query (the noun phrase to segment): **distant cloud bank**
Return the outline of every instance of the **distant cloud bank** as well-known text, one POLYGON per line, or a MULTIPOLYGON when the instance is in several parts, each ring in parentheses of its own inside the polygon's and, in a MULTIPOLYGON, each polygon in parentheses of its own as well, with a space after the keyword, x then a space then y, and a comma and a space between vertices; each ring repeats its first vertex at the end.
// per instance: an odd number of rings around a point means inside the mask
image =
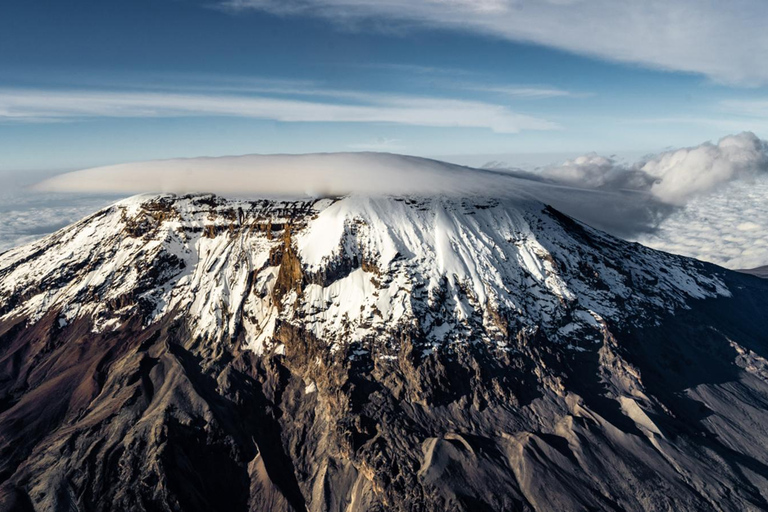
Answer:
POLYGON ((37 185, 37 190, 47 192, 98 193, 118 193, 127 194, 163 192, 176 193, 210 192, 226 196, 249 197, 298 197, 353 194, 382 195, 472 195, 533 198, 550 204, 597 227, 619 234, 643 232, 653 225, 657 207, 650 208, 653 198, 646 193, 596 190, 566 186, 554 181, 513 170, 488 170, 465 167, 428 159, 383 153, 335 153, 302 155, 254 155, 231 157, 182 159, 125 164, 79 171, 56 176, 37 185))
MULTIPOLYGON (((768 143, 747 132, 722 138, 716 144, 708 143, 649 156, 632 165, 617 163, 614 159, 592 154, 541 169, 538 175, 562 184, 609 193, 613 191, 636 191, 639 195, 630 197, 625 209, 606 208, 599 196, 593 209, 604 211, 597 224, 613 233, 661 250, 685 255, 736 269, 750 269, 768 264, 768 179, 768 143), (639 201, 645 208, 636 205, 639 201)), ((571 208, 572 213, 578 217, 580 213, 571 208)))
POLYGON ((361 152, 296 155, 252 155, 229 157, 178 159, 125 164, 84 170, 60 175, 47 180, 36 186, 37 190, 50 192, 139 193, 167 192, 172 193, 209 193, 253 197, 276 196, 301 197, 323 195, 370 194, 395 195, 417 194, 422 195, 480 193, 497 189, 500 182, 509 182, 508 178, 498 173, 478 170, 428 159, 384 153, 365 153, 361 152))
POLYGON ((692 198, 686 205, 676 208, 652 231, 636 237, 639 242, 657 249, 693 257, 735 269, 749 269, 768 265, 768 174, 746 180, 737 180, 710 193, 692 198))
POLYGON ((478 101, 345 91, 313 90, 286 90, 282 93, 271 91, 231 94, 128 91, 7 89, 0 89, 0 121, 39 122, 94 118, 132 118, 212 116, 264 119, 286 122, 388 123, 401 125, 433 127, 485 128, 498 133, 517 133, 524 130, 560 130, 559 124, 544 119, 517 113, 502 105, 478 101))
POLYGON ((722 185, 738 179, 754 178, 768 173, 768 143, 761 140, 753 133, 746 132, 722 138, 716 145, 708 142, 696 147, 673 150, 650 156, 631 166, 617 163, 612 159, 594 154, 586 155, 559 165, 547 167, 541 170, 541 175, 566 184, 590 188, 635 190, 648 192, 659 201, 667 204, 679 206, 686 204, 691 198, 718 190, 722 185))
MULTIPOLYGON (((611 158, 590 154, 531 172, 505 168, 496 162, 493 169, 475 169, 422 158, 382 153, 345 153, 302 155, 254 155, 234 157, 182 159, 126 164, 85 170, 56 176, 36 186, 43 192, 110 193, 128 194, 160 192, 184 193, 207 192, 240 197, 298 197, 353 194, 386 195, 431 195, 438 194, 531 197, 549 204, 589 224, 624 238, 648 240, 655 235, 655 246, 683 247, 683 223, 673 234, 662 229, 671 218, 677 223, 690 204, 696 205, 697 219, 705 221, 709 196, 730 197, 727 192, 730 186, 768 178, 768 144, 749 132, 724 137, 718 142, 651 155, 634 164, 621 164, 611 158)), ((741 238, 763 236, 762 226, 749 216, 738 221, 731 220, 722 228, 738 228, 741 238)), ((728 261, 750 262, 764 259, 768 264, 768 249, 746 258, 736 258, 730 245, 728 261)), ((766 203, 752 194, 743 194, 743 211, 757 211, 751 202, 766 203)), ((717 249, 706 251, 707 259, 714 260, 717 249)))

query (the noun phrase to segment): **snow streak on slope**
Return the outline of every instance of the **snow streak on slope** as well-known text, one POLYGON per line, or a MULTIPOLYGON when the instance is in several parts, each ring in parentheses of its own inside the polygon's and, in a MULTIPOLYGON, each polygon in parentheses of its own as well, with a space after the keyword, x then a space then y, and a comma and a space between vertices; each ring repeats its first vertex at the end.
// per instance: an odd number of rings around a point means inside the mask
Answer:
POLYGON ((272 334, 281 323, 299 324, 335 349, 350 345, 386 358, 397 353, 398 346, 374 346, 375 340, 415 340, 428 352, 461 343, 482 341, 504 349, 512 337, 541 330, 554 341, 576 349, 586 341, 599 339, 605 323, 621 327, 655 323, 658 315, 687 307, 688 301, 730 293, 712 271, 696 261, 657 252, 601 234, 527 198, 488 199, 447 197, 409 198, 354 196, 313 201, 230 201, 210 196, 138 196, 117 204, 33 244, 9 252, 0 259, 0 319, 26 315, 31 322, 54 311, 62 325, 79 316, 92 316, 95 330, 115 329, 138 313, 147 325, 169 314, 187 322, 193 334, 228 341, 239 340, 256 352, 281 349, 272 344, 272 334))
POLYGON ((325 209, 297 239, 301 258, 309 275, 327 273, 327 268, 345 262, 352 271, 328 285, 312 284, 305 289, 299 301, 302 317, 321 339, 361 340, 372 333, 386 331, 391 335, 418 320, 420 333, 435 346, 472 339, 497 342, 502 347, 510 334, 521 330, 542 328, 564 341, 579 332, 583 338, 597 333, 602 320, 618 322, 653 321, 642 316, 642 311, 668 311, 684 305, 687 299, 728 293, 716 280, 702 276, 691 261, 660 254, 603 236, 529 200, 469 199, 400 199, 349 197, 325 209))

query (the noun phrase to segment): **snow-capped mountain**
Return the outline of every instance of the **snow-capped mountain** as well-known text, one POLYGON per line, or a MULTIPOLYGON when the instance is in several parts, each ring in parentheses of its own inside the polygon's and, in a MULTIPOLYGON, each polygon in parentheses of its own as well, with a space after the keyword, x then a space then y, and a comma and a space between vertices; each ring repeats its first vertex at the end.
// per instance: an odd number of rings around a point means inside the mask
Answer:
POLYGON ((540 329, 555 342, 575 347, 599 338, 605 322, 617 326, 658 323, 658 316, 686 307, 689 300, 730 295, 722 281, 698 263, 612 239, 575 222, 530 199, 357 197, 303 201, 229 201, 212 196, 137 196, 121 202, 39 242, 7 253, 0 263, 2 320, 23 316, 33 323, 55 309, 62 327, 80 316, 91 320, 95 332, 119 330, 124 320, 140 310, 146 324, 182 314, 196 335, 225 341, 242 336, 243 345, 259 354, 271 348, 276 322, 298 322, 333 350, 352 343, 368 352, 370 342, 407 331, 433 349, 450 349, 451 344, 481 341, 506 350, 509 334, 540 329))
POLYGON ((0 504, 22 510, 661 510, 758 510, 768 505, 768 281, 621 241, 588 227, 519 192, 495 196, 347 196, 307 200, 231 200, 209 195, 146 195, 124 200, 38 242, 0 254, 0 504))

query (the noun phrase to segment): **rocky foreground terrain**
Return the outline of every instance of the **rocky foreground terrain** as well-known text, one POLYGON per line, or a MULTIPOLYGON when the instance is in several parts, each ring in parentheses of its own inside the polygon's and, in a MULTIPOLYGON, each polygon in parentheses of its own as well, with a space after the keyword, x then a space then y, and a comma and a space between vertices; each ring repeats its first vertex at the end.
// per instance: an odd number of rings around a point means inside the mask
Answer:
POLYGON ((234 201, 211 196, 141 196, 114 205, 40 241, 0 255, 0 509, 27 511, 166 510, 170 511, 581 510, 766 510, 768 501, 768 281, 613 239, 529 198, 349 197, 305 201, 234 201))

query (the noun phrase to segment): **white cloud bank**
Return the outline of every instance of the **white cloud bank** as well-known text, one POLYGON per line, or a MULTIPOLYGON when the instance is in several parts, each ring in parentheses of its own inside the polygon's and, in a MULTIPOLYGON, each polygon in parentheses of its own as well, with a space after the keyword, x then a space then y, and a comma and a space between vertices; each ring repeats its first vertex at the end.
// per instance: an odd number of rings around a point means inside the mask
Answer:
POLYGON ((499 173, 474 169, 428 159, 384 153, 367 153, 361 152, 296 155, 251 155, 231 157, 176 159, 124 164, 78 171, 53 177, 35 186, 38 191, 55 192, 125 193, 129 194, 162 192, 185 193, 209 192, 223 195, 256 197, 275 196, 301 197, 323 195, 367 194, 372 195, 416 195, 486 193, 494 191, 502 193, 512 185, 510 177, 499 173))
POLYGON ((145 192, 210 192, 222 194, 271 195, 303 195, 307 192, 340 195, 350 193, 375 194, 461 194, 465 193, 502 194, 507 190, 533 187, 540 191, 546 188, 590 189, 607 193, 629 193, 661 205, 682 206, 692 198, 715 191, 730 182, 768 174, 768 143, 749 132, 724 137, 715 144, 707 142, 695 147, 669 151, 647 157, 633 165, 621 164, 610 158, 592 154, 540 169, 535 175, 498 171, 499 167, 482 170, 421 158, 382 153, 339 153, 304 155, 251 155, 232 157, 177 159, 125 164, 85 170, 56 176, 37 186, 40 190, 60 192, 140 193, 145 192))
POLYGON ((581 187, 623 189, 646 191, 662 203, 678 206, 682 206, 694 197, 716 191, 725 184, 735 180, 753 178, 768 174, 768 142, 760 140, 754 133, 745 132, 740 134, 727 136, 719 140, 717 144, 707 142, 695 147, 670 151, 648 157, 631 166, 616 163, 613 159, 593 154, 583 156, 559 165, 546 167, 541 170, 541 175, 559 182, 581 187))
POLYGON ((237 157, 182 159, 126 164, 86 170, 56 176, 37 185, 37 191, 114 194, 211 192, 227 196, 249 197, 342 195, 352 193, 378 195, 431 195, 438 194, 531 197, 551 205, 580 220, 621 237, 639 241, 653 247, 703 259, 735 268, 747 268, 768 264, 768 144, 749 132, 725 137, 716 144, 710 143, 650 156, 633 165, 615 163, 614 159, 592 154, 540 169, 535 173, 497 167, 492 170, 475 169, 422 158, 380 153, 344 153, 305 155, 253 155, 237 157))
POLYGON ((225 0, 220 4, 230 9, 256 9, 283 15, 299 15, 321 17, 343 24, 385 19, 393 23, 469 31, 516 41, 532 43, 614 61, 639 64, 655 68, 701 74, 719 82, 742 84, 768 84, 768 32, 764 28, 768 16, 768 3, 763 0, 730 0, 726 2, 707 0, 225 0))
POLYGON ((647 161, 640 169, 656 180, 650 191, 662 201, 673 204, 685 204, 691 197, 716 190, 722 184, 738 179, 755 177, 768 171, 768 143, 759 139, 753 133, 743 133, 739 135, 724 137, 716 145, 707 143, 697 147, 664 153, 647 161))
MULTIPOLYGON (((622 209, 603 201, 603 196, 596 196, 594 208, 604 214, 589 212, 598 222, 594 225, 657 249, 693 257, 736 269, 749 269, 768 264, 768 144, 750 132, 725 137, 716 143, 705 143, 695 147, 670 151, 646 157, 633 165, 619 164, 614 159, 592 154, 540 169, 538 175, 553 182, 605 192, 618 191, 635 191, 638 195, 626 196, 627 206, 622 209)), ((571 208, 570 213, 579 218, 581 213, 571 208)))
MULTIPOLYGON (((441 127, 484 128, 500 133, 515 133, 525 130, 552 130, 560 128, 556 123, 511 111, 505 106, 482 102, 409 96, 331 91, 313 91, 314 96, 335 96, 337 100, 348 100, 344 103, 315 100, 306 100, 254 95, 179 94, 162 92, 63 91, 17 89, 0 89, 0 121, 43 121, 98 117, 153 117, 220 116, 254 118, 290 122, 386 123, 418 126, 441 127)), ((309 94, 301 91, 289 91, 290 94, 309 94)))
POLYGON ((307 155, 253 155, 233 157, 180 159, 126 164, 84 170, 57 176, 43 182, 35 187, 42 192, 113 193, 129 194, 162 192, 179 193, 210 192, 226 196, 247 197, 297 197, 356 194, 383 195, 466 195, 530 197, 543 201, 593 225, 617 234, 643 232, 652 224, 655 212, 648 208, 646 197, 634 192, 589 190, 563 186, 504 171, 475 169, 422 158, 382 153, 335 153, 307 155))

